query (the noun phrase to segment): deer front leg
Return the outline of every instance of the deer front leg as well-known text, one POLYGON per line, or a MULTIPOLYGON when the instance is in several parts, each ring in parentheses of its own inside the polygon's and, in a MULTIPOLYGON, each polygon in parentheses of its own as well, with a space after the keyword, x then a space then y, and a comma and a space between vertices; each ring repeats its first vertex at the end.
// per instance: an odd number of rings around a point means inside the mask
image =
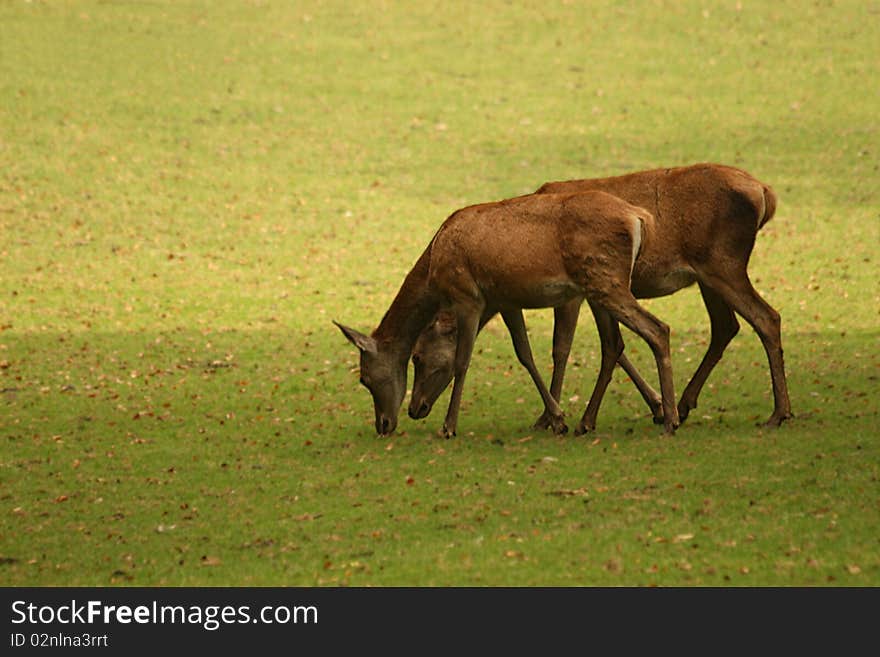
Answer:
POLYGON ((465 378, 472 354, 473 348, 479 327, 480 312, 457 311, 457 334, 458 338, 456 350, 453 389, 451 394, 447 413, 441 433, 447 439, 456 435, 458 417, 465 378))
POLYGON ((582 417, 575 431, 575 435, 581 435, 595 429, 596 419, 601 402, 608 384, 612 377, 614 368, 623 351, 623 342, 617 322, 608 311, 591 303, 592 309, 599 333, 601 349, 601 361, 599 374, 588 404, 582 417))
POLYGON ((549 417, 549 424, 556 435, 567 433, 567 427, 564 422, 563 413, 557 402, 546 387, 535 365, 532 354, 522 311, 518 309, 516 310, 502 311, 502 317, 509 330, 517 357, 529 373, 542 398, 545 408, 544 414, 549 417))
MULTIPOLYGON (((578 299, 561 306, 554 308, 554 326, 552 354, 554 363, 550 389, 550 394, 557 402, 561 402, 561 392, 567 364, 577 325, 582 300, 578 299)), ((539 429, 552 428, 552 417, 546 409, 534 424, 534 428, 539 429)))

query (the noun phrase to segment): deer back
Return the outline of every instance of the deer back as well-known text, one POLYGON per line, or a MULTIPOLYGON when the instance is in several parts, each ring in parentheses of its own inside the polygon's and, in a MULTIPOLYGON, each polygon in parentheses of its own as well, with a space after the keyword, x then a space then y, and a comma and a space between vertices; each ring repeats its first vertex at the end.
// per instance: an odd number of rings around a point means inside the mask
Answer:
POLYGON ((601 278, 599 268, 606 274, 613 270, 616 276, 629 276, 634 256, 633 245, 643 237, 642 223, 651 219, 648 213, 605 192, 588 191, 575 193, 532 195, 466 208, 455 213, 441 227, 432 243, 429 280, 451 303, 471 301, 498 309, 506 307, 533 308, 557 306, 583 294, 585 285, 594 278, 601 278), (585 270, 596 274, 584 275, 585 270))
POLYGON ((546 183, 537 190, 538 194, 570 192, 588 190, 602 190, 648 210, 654 218, 646 233, 640 256, 633 273, 633 288, 638 297, 647 297, 668 294, 694 282, 693 267, 714 258, 734 258, 747 263, 758 229, 772 217, 776 207, 776 197, 772 190, 743 170, 729 166, 707 163, 681 167, 645 171, 611 177, 546 183))

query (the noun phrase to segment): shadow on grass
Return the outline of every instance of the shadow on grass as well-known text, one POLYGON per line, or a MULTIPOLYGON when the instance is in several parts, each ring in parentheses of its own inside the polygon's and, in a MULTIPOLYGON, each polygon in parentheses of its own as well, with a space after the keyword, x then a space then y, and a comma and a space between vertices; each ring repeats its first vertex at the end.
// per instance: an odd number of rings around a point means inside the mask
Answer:
MULTIPOLYGON (((557 437, 530 429, 538 399, 525 375, 503 373, 518 368, 512 355, 499 347, 476 362, 458 440, 436 438, 433 422, 401 422, 401 432, 387 439, 374 436, 368 394, 357 385, 353 357, 334 333, 289 335, 282 331, 225 331, 208 334, 185 330, 123 334, 4 333, 2 498, 7 506, 0 528, 7 537, 0 558, 3 580, 11 585, 413 584, 724 583, 740 569, 763 574, 741 583, 821 583, 835 577, 854 584, 880 581, 857 546, 877 541, 855 530, 855 516, 876 517, 876 507, 865 507, 864 487, 876 484, 877 465, 876 333, 788 335, 787 364, 796 419, 778 432, 754 426, 770 411, 769 378, 760 345, 743 340, 719 366, 696 414, 672 439, 661 438, 631 387, 622 379, 613 383, 595 435, 557 437), (694 561, 678 548, 657 559, 658 574, 646 576, 647 560, 654 541, 702 532, 739 546, 731 559, 706 555, 700 574, 681 565, 694 561), (796 544, 822 567, 762 565, 760 554, 780 554, 796 544), (573 560, 572 544, 599 556, 573 560)), ((595 371, 586 363, 572 370, 567 389, 591 386, 595 371)), ((699 359, 702 338, 695 338, 681 358, 699 359)))

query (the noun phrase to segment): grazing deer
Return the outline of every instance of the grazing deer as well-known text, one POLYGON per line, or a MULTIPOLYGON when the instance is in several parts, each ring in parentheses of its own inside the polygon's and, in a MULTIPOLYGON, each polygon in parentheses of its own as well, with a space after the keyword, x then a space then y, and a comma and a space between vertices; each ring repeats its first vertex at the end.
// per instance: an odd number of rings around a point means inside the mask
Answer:
POLYGON ((533 362, 521 308, 557 307, 586 298, 595 315, 602 345, 601 372, 578 429, 594 425, 602 395, 623 347, 618 321, 634 331, 650 345, 658 367, 665 432, 673 433, 678 424, 672 378, 668 327, 640 306, 631 291, 632 268, 645 237, 656 232, 651 213, 604 192, 533 195, 468 207, 454 213, 443 223, 406 278, 378 327, 369 336, 337 323, 342 332, 360 351, 360 380, 373 396, 376 432, 385 435, 395 430, 406 387, 407 364, 417 338, 441 309, 453 317, 457 337, 454 357, 453 388, 443 429, 446 438, 455 435, 464 382, 481 319, 487 310, 501 313, 511 335, 517 356, 528 370, 541 395, 550 426, 559 434, 566 430, 561 408, 544 384, 533 362))
MULTIPOLYGON (((749 280, 747 266, 758 230, 773 217, 777 201, 773 190, 739 169, 715 164, 698 164, 692 166, 639 172, 608 178, 547 183, 537 190, 536 194, 602 190, 650 211, 655 221, 649 224, 632 275, 632 293, 638 298, 665 296, 697 282, 709 315, 712 336, 706 354, 683 393, 676 410, 682 423, 696 406, 701 388, 739 328, 734 310, 756 329, 768 356, 774 396, 774 411, 765 424, 776 427, 792 416, 783 363, 779 314, 760 297, 749 280)), ((455 323, 441 311, 422 334, 413 349, 415 376, 409 413, 414 418, 426 417, 435 401, 452 379, 453 359, 457 340, 455 323)), ((553 341, 554 368, 550 391, 555 400, 560 400, 562 382, 579 312, 578 300, 556 308, 553 341)), ((619 361, 652 410, 655 422, 663 422, 663 412, 659 397, 622 353, 619 361)), ((544 413, 535 427, 547 427, 549 419, 544 413)), ((491 308, 481 317, 481 326, 493 316, 491 308)))

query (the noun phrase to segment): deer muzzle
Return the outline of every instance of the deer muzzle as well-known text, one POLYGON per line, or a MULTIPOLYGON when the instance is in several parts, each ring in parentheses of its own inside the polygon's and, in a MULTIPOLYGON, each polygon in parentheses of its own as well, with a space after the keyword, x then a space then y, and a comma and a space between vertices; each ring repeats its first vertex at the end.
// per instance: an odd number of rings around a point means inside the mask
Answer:
POLYGON ((409 416, 413 419, 422 419, 428 416, 431 410, 431 405, 428 401, 424 399, 419 402, 413 399, 409 406, 408 411, 409 416))
POLYGON ((375 425, 377 433, 381 436, 387 436, 395 431, 397 423, 396 419, 389 418, 383 415, 377 415, 375 425))

